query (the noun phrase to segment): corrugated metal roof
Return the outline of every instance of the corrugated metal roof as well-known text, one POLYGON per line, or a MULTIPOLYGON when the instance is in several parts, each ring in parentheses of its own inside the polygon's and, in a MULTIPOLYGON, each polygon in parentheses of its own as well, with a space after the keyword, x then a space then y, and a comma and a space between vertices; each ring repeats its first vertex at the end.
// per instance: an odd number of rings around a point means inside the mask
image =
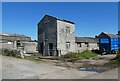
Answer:
POLYGON ((28 38, 30 37, 20 34, 12 34, 0 32, 0 35, 5 36, 11 36, 15 37, 13 36, 20 37, 28 37, 28 38))
POLYGON ((0 32, 0 36, 1 35, 9 36, 11 34, 0 32))
POLYGON ((120 37, 120 36, 116 34, 112 34, 103 32, 101 32, 107 35, 109 37, 120 37))
POLYGON ((93 43, 99 43, 99 39, 98 38, 86 37, 75 37, 75 42, 80 42, 93 43))
POLYGON ((31 40, 31 37, 26 36, 21 34, 9 34, 1 32, 0 35, 1 40, 2 39, 14 41, 12 40, 31 40))
POLYGON ((119 35, 113 34, 106 34, 107 36, 112 37, 120 37, 119 35))
POLYGON ((8 36, 17 37, 22 37, 31 38, 29 37, 24 35, 18 34, 12 34, 8 36))

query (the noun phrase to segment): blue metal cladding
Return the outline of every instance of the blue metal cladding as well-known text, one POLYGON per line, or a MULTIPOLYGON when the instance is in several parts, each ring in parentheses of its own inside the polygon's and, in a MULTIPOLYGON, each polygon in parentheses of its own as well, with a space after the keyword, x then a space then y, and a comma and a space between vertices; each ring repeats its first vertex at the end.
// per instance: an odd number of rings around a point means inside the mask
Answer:
POLYGON ((111 50, 118 50, 119 49, 118 42, 118 38, 117 37, 115 38, 110 38, 111 42, 111 50))
POLYGON ((109 52, 113 50, 119 50, 120 48, 120 38, 116 37, 111 37, 109 41, 109 38, 104 38, 100 39, 99 43, 100 41, 100 45, 101 51, 103 49, 107 52, 109 52))
POLYGON ((100 43, 109 43, 109 40, 106 38, 102 39, 100 39, 100 43))
POLYGON ((104 52, 109 52, 110 48, 109 42, 110 44, 109 39, 110 38, 101 38, 99 41, 100 49, 102 52, 106 51, 104 52))
POLYGON ((120 38, 118 38, 118 47, 120 51, 120 38))

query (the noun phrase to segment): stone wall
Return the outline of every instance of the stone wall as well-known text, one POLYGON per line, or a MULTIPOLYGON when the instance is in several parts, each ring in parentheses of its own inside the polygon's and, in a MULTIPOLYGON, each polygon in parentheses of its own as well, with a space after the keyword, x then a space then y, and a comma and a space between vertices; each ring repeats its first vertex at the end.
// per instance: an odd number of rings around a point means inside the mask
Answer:
POLYGON ((13 42, 7 42, 5 43, 0 43, 0 49, 13 49, 14 45, 13 47, 13 42))
POLYGON ((59 52, 59 56, 62 55, 64 55, 69 52, 75 52, 75 25, 70 23, 58 20, 57 21, 57 48, 59 52), (68 50, 66 47, 66 42, 69 42, 70 43, 70 47, 68 50), (66 27, 69 27, 70 29, 70 33, 66 33, 66 27))
MULTIPOLYGON (((37 42, 33 42, 25 41, 19 41, 21 42, 21 46, 23 46, 23 49, 25 51, 27 52, 25 53, 33 53, 38 52, 36 50, 37 46, 37 42)), ((16 50, 20 49, 20 47, 17 47, 16 41, 12 42, 2 41, 0 43, 0 50, 5 49, 13 49, 11 50, 16 49, 16 50)), ((21 49, 21 50, 22 50, 22 49, 21 49)))
POLYGON ((79 43, 74 44, 76 45, 76 52, 82 52, 86 50, 99 50, 99 47, 97 43, 88 43, 88 47, 87 44, 83 43, 82 42, 80 47, 79 43))
POLYGON ((56 19, 48 16, 46 16, 46 17, 42 19, 40 23, 38 25, 38 49, 40 53, 43 53, 43 55, 50 55, 54 56, 55 55, 56 57, 57 52, 56 54, 57 40, 57 24, 56 19), (49 44, 52 43, 53 45, 53 49, 51 50, 49 48, 49 44), (43 45, 44 46, 41 45, 42 43, 43 45), (41 49, 42 47, 43 49, 44 50, 41 49), (49 52, 51 51, 51 53, 49 52))
POLYGON ((37 46, 37 42, 30 42, 26 41, 28 42, 23 42, 22 44, 24 48, 24 51, 27 53, 37 53, 37 49, 36 51, 37 46))

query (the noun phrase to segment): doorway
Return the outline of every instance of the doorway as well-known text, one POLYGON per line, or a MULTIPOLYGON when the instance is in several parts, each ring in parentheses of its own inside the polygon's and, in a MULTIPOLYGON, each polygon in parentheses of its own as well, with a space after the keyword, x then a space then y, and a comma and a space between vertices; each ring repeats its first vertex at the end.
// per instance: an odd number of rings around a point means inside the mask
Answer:
POLYGON ((43 43, 40 43, 40 53, 44 54, 43 53, 43 43))
POLYGON ((52 56, 53 56, 53 43, 49 43, 49 55, 52 56))

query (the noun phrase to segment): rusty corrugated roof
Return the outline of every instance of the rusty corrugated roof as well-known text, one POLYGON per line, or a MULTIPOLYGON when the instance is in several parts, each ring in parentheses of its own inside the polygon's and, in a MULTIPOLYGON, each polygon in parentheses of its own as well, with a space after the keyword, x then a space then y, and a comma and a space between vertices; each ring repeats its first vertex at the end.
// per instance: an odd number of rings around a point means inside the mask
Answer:
POLYGON ((119 35, 115 34, 103 33, 110 37, 120 37, 119 35))

